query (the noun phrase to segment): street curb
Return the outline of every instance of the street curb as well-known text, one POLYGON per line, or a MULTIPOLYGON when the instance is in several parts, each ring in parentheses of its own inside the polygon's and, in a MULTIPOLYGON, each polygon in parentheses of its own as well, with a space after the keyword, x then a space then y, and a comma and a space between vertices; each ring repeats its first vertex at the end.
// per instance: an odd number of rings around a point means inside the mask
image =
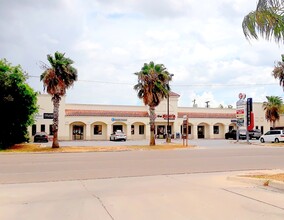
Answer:
POLYGON ((259 186, 265 186, 269 187, 283 191, 284 191, 284 182, 278 181, 277 180, 265 179, 254 178, 245 176, 228 176, 227 179, 232 181, 236 181, 246 183, 253 184, 259 186))

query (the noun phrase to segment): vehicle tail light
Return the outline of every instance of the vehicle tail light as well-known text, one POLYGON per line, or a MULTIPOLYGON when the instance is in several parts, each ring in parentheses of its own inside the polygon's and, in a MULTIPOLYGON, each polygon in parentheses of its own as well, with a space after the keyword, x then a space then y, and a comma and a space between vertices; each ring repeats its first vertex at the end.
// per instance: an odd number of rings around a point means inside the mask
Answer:
POLYGON ((284 138, 284 135, 281 135, 279 136, 284 138))

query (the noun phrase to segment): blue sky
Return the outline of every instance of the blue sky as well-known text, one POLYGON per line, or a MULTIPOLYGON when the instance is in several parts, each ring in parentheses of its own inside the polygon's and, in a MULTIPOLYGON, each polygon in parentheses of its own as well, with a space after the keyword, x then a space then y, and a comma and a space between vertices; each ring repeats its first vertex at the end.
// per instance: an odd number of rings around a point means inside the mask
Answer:
POLYGON ((279 60, 284 46, 262 40, 248 42, 243 35, 241 25, 243 17, 256 7, 256 1, 238 0, 199 1, 189 0, 178 1, 174 0, 158 0, 154 1, 146 0, 87 0, 83 1, 77 0, 0 0, 0 12, 1 16, 0 25, 0 58, 5 58, 15 65, 20 64, 30 75, 28 82, 36 91, 43 91, 43 87, 39 77, 43 70, 39 67, 41 62, 47 63, 46 55, 58 51, 63 52, 75 62, 74 66, 78 69, 79 80, 67 93, 67 102, 72 103, 93 103, 100 104, 133 105, 141 104, 132 86, 138 81, 133 73, 139 71, 145 62, 163 63, 174 76, 171 85, 172 91, 181 95, 179 106, 192 106, 192 102, 195 98, 199 107, 205 107, 205 101, 210 101, 210 107, 234 105, 240 92, 245 93, 255 101, 265 101, 267 95, 277 95, 282 97, 283 91, 271 74, 275 61, 279 60))

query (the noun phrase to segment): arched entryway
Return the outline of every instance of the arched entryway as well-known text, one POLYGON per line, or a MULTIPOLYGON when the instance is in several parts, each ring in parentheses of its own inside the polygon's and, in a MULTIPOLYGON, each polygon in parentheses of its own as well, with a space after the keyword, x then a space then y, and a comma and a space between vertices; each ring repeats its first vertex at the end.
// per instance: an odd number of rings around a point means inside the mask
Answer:
POLYGON ((118 130, 119 130, 125 133, 126 135, 127 133, 127 125, 125 123, 121 122, 116 122, 112 124, 112 133, 113 133, 118 130))
POLYGON ((217 123, 213 125, 213 138, 220 139, 220 138, 224 138, 225 134, 225 125, 221 123, 217 123))
POLYGON ((146 138, 146 133, 145 128, 146 130, 146 125, 144 123, 140 122, 136 122, 131 125, 131 139, 135 140, 144 139, 146 138))
POLYGON ((197 130, 197 135, 198 139, 203 139, 210 138, 210 136, 209 125, 206 123, 200 123, 199 125, 198 123, 197 130))
POLYGON ((108 139, 107 134, 107 124, 103 122, 97 121, 99 122, 96 122, 92 123, 90 129, 91 129, 90 133, 91 135, 91 139, 94 140, 106 140, 108 139))
POLYGON ((69 139, 74 140, 85 140, 86 138, 86 124, 82 122, 77 121, 79 122, 74 122, 71 124, 70 125, 70 130, 71 134, 68 134, 72 137, 69 139))

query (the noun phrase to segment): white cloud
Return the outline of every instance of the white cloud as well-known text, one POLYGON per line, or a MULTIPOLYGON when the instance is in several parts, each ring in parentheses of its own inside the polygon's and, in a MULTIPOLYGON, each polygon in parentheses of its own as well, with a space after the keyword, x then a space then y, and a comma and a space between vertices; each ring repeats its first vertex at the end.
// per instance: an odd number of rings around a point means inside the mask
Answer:
MULTIPOLYGON (((256 2, 244 0, 222 0, 214 2, 207 0, 200 1, 186 0, 182 1, 168 0, 160 1, 116 0, 88 0, 84 1, 74 0, 46 0, 42 1, 30 0, 0 1, 0 29, 5 31, 0 32, 0 58, 6 58, 14 64, 21 64, 30 75, 39 76, 42 71, 39 67, 39 61, 46 62, 46 55, 58 51, 65 52, 67 57, 73 59, 79 74, 79 80, 86 80, 90 82, 76 82, 74 87, 68 92, 67 100, 71 102, 89 103, 134 104, 140 103, 132 86, 138 81, 133 73, 139 71, 145 62, 163 63, 174 76, 171 89, 180 94, 180 106, 191 106, 194 98, 200 100, 199 106, 205 106, 204 102, 209 100, 211 107, 222 105, 234 104, 239 92, 245 92, 248 96, 260 101, 265 100, 266 95, 282 95, 283 91, 271 74, 275 60, 279 60, 284 47, 263 40, 248 42, 242 32, 241 23, 244 16, 256 7, 256 2), (240 86, 243 84, 255 84, 250 86, 240 86)), ((37 90, 42 90, 42 83, 35 77, 28 79, 31 86, 37 90)))

